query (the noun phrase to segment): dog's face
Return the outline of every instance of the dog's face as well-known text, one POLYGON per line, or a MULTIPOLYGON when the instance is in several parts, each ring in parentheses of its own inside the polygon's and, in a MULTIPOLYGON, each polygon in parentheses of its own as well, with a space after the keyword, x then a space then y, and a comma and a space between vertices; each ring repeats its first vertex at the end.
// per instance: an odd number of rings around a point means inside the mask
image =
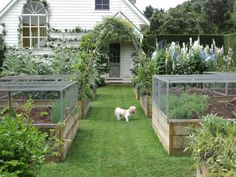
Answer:
POLYGON ((132 106, 129 108, 129 112, 132 114, 134 114, 136 111, 136 107, 134 106, 132 106))

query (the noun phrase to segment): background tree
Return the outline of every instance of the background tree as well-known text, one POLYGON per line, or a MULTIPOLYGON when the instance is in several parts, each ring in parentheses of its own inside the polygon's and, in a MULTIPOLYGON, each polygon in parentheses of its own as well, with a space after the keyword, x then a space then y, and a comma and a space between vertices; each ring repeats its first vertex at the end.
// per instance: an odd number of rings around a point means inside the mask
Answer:
POLYGON ((153 13, 155 9, 150 5, 146 7, 144 13, 144 14, 149 20, 151 18, 153 13))
POLYGON ((233 25, 233 24, 230 13, 234 10, 233 9, 234 0, 206 0, 203 4, 202 10, 205 21, 206 20, 205 24, 210 24, 210 33, 218 33, 225 32, 230 29, 233 25))

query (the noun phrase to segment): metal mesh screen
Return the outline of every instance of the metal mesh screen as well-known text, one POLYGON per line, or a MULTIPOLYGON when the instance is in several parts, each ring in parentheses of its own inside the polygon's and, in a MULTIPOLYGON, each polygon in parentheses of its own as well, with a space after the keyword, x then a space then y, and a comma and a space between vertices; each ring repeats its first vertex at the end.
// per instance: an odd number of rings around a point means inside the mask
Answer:
MULTIPOLYGON (((9 77, 5 77, 0 79, 0 109, 6 108, 8 107, 17 111, 22 110, 24 104, 31 98, 33 102, 33 108, 32 112, 37 112, 34 110, 43 110, 36 114, 43 114, 44 110, 48 111, 50 121, 47 120, 47 123, 56 123, 63 120, 77 107, 79 98, 78 97, 78 86, 76 82, 65 81, 69 78, 67 76, 63 77, 63 76, 58 77, 54 76, 32 76, 34 77, 29 76, 25 77, 21 76, 14 76, 9 77)), ((41 117, 38 115, 32 115, 39 118, 41 117)), ((41 122, 45 121, 40 119, 41 122)))
MULTIPOLYGON (((163 75, 153 76, 153 90, 152 94, 153 98, 153 102, 161 111, 167 118, 174 117, 173 109, 174 110, 173 103, 179 107, 174 111, 180 111, 175 114, 181 113, 182 110, 186 111, 186 116, 193 116, 197 117, 202 115, 197 112, 193 112, 187 113, 186 107, 199 107, 202 105, 200 101, 198 106, 197 103, 202 98, 201 95, 209 97, 208 105, 217 99, 214 98, 218 96, 217 101, 214 105, 220 105, 222 102, 222 105, 231 104, 227 103, 236 96, 236 73, 226 73, 222 74, 218 73, 218 74, 191 75, 163 75), (187 103, 181 107, 181 105, 184 101, 184 99, 191 99, 196 101, 191 105, 187 103)), ((211 108, 208 107, 207 110, 211 108)))

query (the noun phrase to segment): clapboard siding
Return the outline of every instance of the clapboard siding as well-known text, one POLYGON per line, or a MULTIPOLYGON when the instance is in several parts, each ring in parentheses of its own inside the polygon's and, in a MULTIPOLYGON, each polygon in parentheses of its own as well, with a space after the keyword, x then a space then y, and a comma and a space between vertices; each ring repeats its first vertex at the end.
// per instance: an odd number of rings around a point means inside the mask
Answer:
MULTIPOLYGON (((123 0, 111 0, 110 5, 110 11, 94 11, 94 0, 69 0, 65 1, 59 0, 61 1, 55 0, 47 0, 49 8, 48 10, 49 14, 49 21, 50 27, 61 30, 68 29, 73 29, 79 25, 82 29, 93 29, 96 24, 101 21, 104 17, 113 16, 120 11, 127 17, 139 28, 141 24, 146 24, 144 20, 123 0)), ((20 18, 23 6, 27 0, 18 0, 0 19, 0 23, 5 23, 6 27, 7 34, 5 37, 5 42, 7 46, 11 46, 18 45, 18 38, 19 32, 17 31, 20 22, 19 19, 20 18)))
POLYGON ((132 54, 134 52, 134 48, 132 43, 124 43, 122 44, 121 45, 121 76, 122 78, 127 79, 129 80, 131 76, 131 72, 130 69, 131 69, 133 65, 132 54))

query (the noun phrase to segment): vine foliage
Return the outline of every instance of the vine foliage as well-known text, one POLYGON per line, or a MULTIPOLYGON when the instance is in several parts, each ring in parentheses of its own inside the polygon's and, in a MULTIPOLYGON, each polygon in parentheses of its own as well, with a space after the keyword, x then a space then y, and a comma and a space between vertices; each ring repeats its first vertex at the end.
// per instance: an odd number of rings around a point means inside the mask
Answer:
POLYGON ((100 23, 95 26, 94 30, 83 36, 80 46, 80 63, 75 67, 79 70, 80 76, 79 80, 80 88, 80 98, 82 99, 90 96, 92 91, 88 91, 88 87, 93 88, 93 85, 97 84, 99 85, 103 80, 102 75, 109 72, 109 54, 110 56, 109 45, 112 43, 117 42, 121 43, 128 42, 132 42, 136 51, 142 50, 139 38, 140 39, 138 35, 134 29, 131 23, 121 18, 115 17, 104 18, 104 20, 100 23))

